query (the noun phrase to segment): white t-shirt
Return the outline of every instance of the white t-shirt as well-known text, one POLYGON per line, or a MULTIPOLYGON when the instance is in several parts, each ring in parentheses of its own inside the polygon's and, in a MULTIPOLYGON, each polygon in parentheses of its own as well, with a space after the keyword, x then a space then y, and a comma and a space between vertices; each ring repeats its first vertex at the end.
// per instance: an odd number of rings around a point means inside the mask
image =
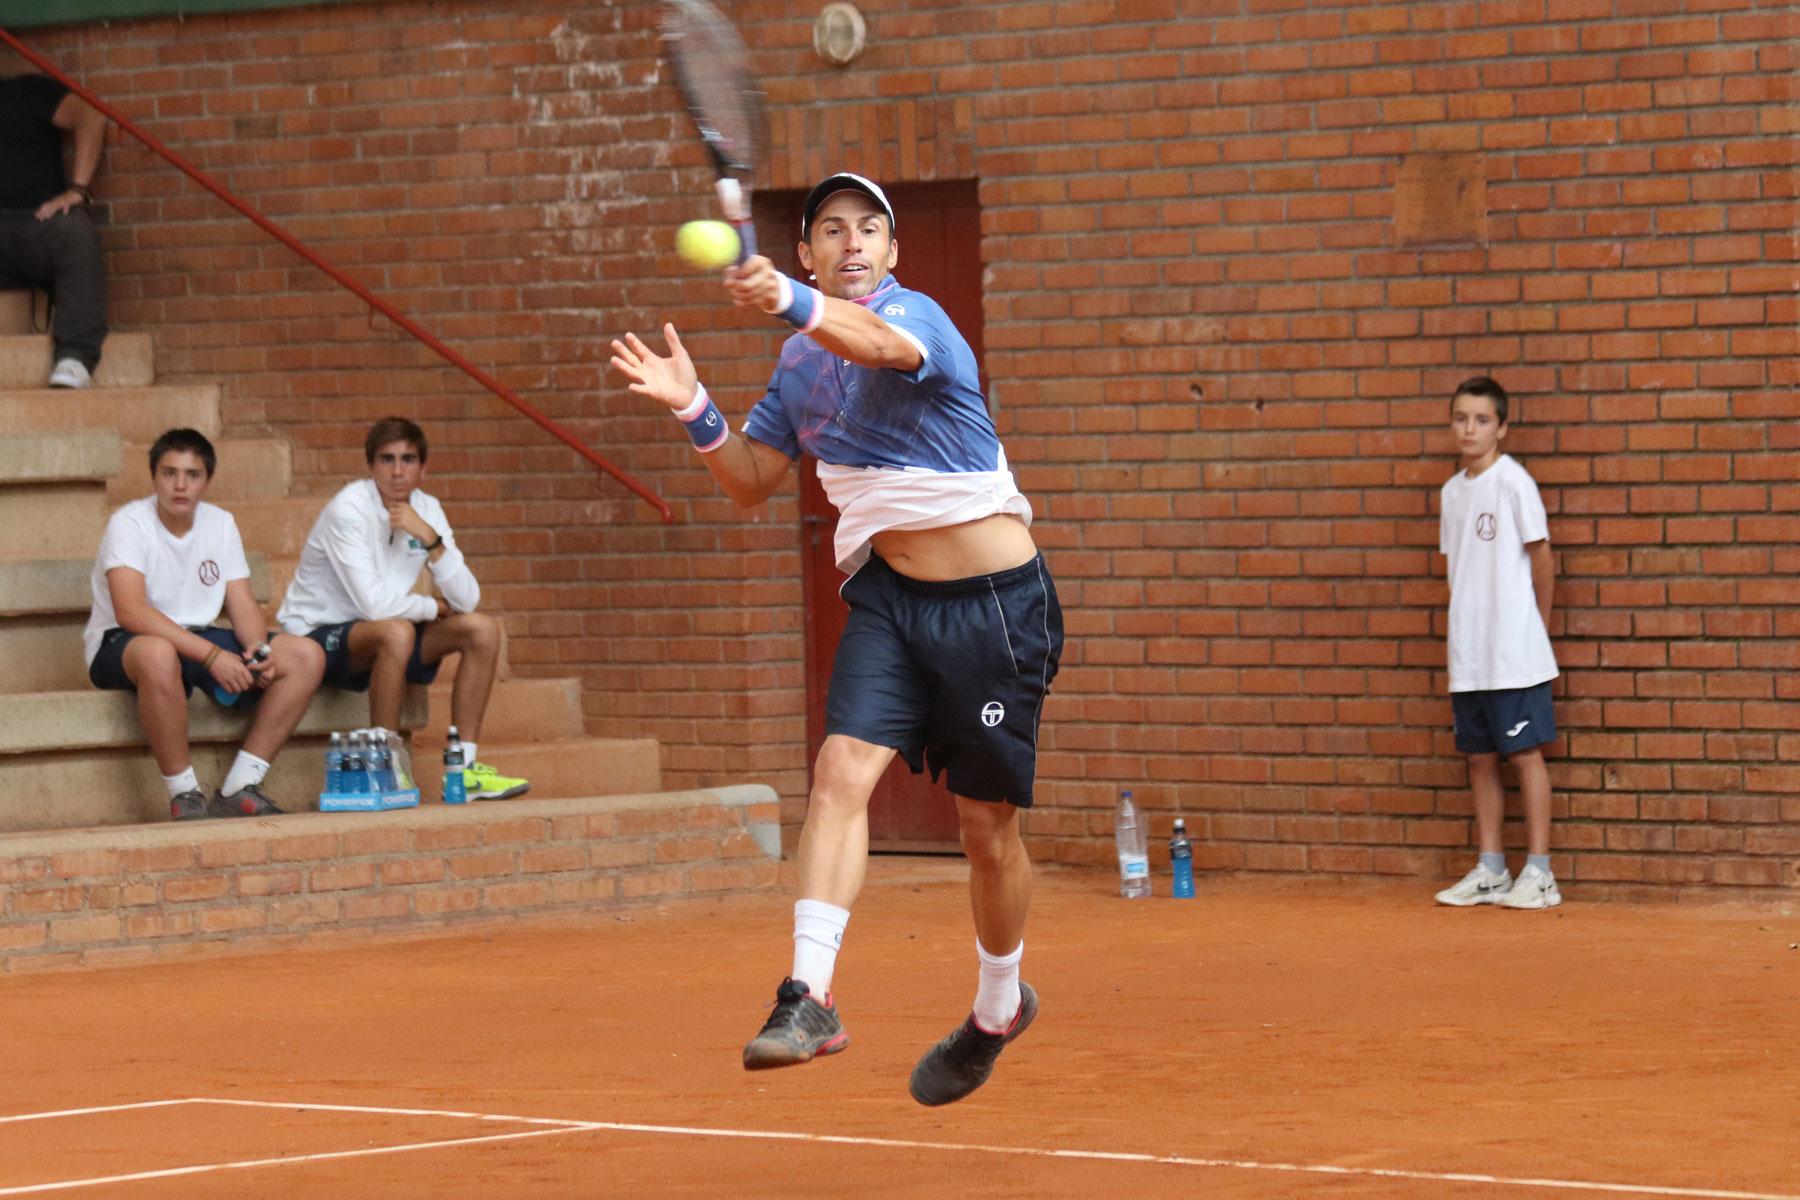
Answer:
POLYGON ((1538 490, 1527 471, 1508 455, 1501 455, 1488 469, 1472 479, 1461 469, 1444 485, 1441 493, 1440 550, 1447 556, 1450 593, 1448 644, 1448 663, 1451 692, 1486 691, 1530 687, 1554 678, 1559 674, 1550 640, 1538 609, 1526 544, 1548 539, 1547 518, 1538 490))
POLYGON ((343 487, 325 507, 312 528, 276 620, 285 632, 302 635, 320 626, 347 622, 402 618, 429 622, 438 616, 434 598, 411 591, 428 564, 436 584, 454 612, 474 611, 480 601, 480 587, 457 547, 444 511, 435 498, 415 488, 407 502, 444 542, 444 552, 435 563, 429 561, 429 552, 415 539, 394 530, 374 480, 362 478, 343 487))
POLYGON ((227 583, 251 576, 239 532, 231 513, 203 501, 196 506, 193 523, 187 534, 178 538, 159 520, 155 495, 128 503, 113 513, 103 535, 91 577, 92 607, 84 635, 86 662, 91 666, 106 631, 119 627, 107 578, 109 570, 123 566, 143 574, 150 606, 185 628, 210 626, 222 612, 227 583))

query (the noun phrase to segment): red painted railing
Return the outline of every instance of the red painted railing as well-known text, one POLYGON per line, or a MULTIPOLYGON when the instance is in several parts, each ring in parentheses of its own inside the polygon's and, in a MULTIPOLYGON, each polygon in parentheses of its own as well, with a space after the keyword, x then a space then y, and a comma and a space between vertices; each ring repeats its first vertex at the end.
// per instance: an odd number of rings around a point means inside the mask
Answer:
POLYGON ((137 140, 283 244, 452 365, 457 367, 519 412, 657 509, 666 524, 675 519, 670 505, 630 475, 582 443, 575 436, 352 277, 296 239, 204 173, 18 39, 4 28, 0 28, 0 38, 28 61, 71 90, 137 140))

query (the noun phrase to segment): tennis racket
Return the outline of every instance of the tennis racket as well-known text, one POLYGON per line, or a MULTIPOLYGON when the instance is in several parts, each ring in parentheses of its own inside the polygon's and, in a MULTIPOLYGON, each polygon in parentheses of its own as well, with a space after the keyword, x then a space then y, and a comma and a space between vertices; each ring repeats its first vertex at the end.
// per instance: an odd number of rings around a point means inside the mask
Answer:
POLYGON ((716 189, 724 217, 736 227, 740 240, 740 264, 757 251, 750 210, 751 184, 763 144, 763 95, 750 71, 747 50, 735 27, 707 0, 665 0, 662 32, 677 83, 696 128, 715 165, 718 177, 716 189))

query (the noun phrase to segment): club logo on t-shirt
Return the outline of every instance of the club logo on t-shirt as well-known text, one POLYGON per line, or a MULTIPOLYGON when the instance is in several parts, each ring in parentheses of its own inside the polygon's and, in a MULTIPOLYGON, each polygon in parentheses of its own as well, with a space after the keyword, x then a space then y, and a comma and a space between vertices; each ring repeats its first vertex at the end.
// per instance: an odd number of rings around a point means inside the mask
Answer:
POLYGON ((1494 541, 1497 535, 1497 521, 1495 515, 1491 513, 1482 513, 1477 516, 1476 525, 1476 532, 1479 539, 1486 541, 1494 541))
POLYGON ((221 569, 215 561, 209 559, 204 561, 198 567, 198 577, 204 586, 210 587, 218 583, 221 577, 221 569))

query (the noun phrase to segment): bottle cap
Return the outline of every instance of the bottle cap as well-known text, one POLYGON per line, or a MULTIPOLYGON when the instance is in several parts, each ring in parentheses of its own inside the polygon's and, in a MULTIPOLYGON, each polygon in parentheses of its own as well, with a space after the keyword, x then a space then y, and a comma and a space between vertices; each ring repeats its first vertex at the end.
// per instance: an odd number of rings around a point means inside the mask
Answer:
POLYGON ((1173 826, 1174 830, 1178 832, 1185 832, 1185 820, 1179 817, 1174 819, 1173 826))

